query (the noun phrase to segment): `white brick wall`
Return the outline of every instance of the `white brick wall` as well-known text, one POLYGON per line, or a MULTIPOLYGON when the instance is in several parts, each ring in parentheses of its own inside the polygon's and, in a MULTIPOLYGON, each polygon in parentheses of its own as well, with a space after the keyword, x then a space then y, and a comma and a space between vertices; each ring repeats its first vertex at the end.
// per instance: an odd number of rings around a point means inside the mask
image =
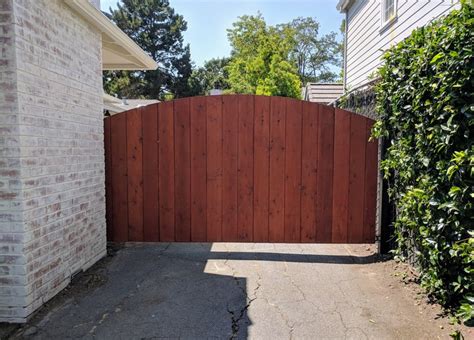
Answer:
POLYGON ((72 273, 90 266, 106 253, 105 218, 101 50, 101 35, 60 0, 1 0, 0 5, 0 132, 0 243, 0 321, 21 322, 36 309, 68 284, 72 273))

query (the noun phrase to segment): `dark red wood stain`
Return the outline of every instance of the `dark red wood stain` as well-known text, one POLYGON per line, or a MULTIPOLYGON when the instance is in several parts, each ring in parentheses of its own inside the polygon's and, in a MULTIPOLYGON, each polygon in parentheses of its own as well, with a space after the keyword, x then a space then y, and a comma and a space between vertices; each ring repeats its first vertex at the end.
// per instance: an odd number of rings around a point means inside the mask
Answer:
POLYGON ((298 100, 286 100, 286 146, 285 169, 285 223, 284 227, 285 235, 285 242, 299 242, 301 237, 300 233, 301 225, 301 194, 302 138, 302 102, 298 100))
POLYGON ((223 158, 222 137, 222 98, 218 96, 212 96, 207 98, 207 237, 208 241, 222 241, 222 162, 223 158))
POLYGON ((363 242, 363 221, 364 211, 365 167, 366 137, 366 118, 358 115, 351 115, 351 131, 350 154, 350 167, 349 184, 349 201, 348 205, 349 209, 348 224, 349 222, 348 233, 348 242, 351 243, 363 242))
POLYGON ((206 179, 207 169, 207 150, 206 127, 207 123, 206 102, 206 97, 192 97, 190 101, 191 115, 190 113, 191 133, 191 241, 205 242, 207 239, 207 185, 206 179))
POLYGON ((175 179, 174 168, 174 113, 173 102, 163 102, 158 107, 159 141, 159 192, 160 220, 160 241, 175 241, 175 215, 174 210, 175 206, 174 191, 174 183, 175 179))
POLYGON ((353 113, 327 106, 287 98, 244 95, 228 95, 188 98, 156 104, 124 112, 105 119, 104 124, 107 238, 115 242, 138 241, 156 241, 171 242, 182 241, 205 242, 229 241, 268 242, 318 242, 349 243, 374 242, 377 186, 377 142, 368 142, 372 120, 353 113))
POLYGON ((302 151, 302 182, 301 205, 301 242, 315 242, 316 238, 316 212, 317 184, 318 148, 318 128, 319 106, 313 104, 308 102, 303 102, 303 108, 302 151))
POLYGON ((269 198, 269 157, 270 105, 270 97, 255 97, 254 134, 254 140, 255 144, 254 149, 254 168, 254 222, 253 238, 255 242, 268 242, 268 230, 269 198))
POLYGON ((238 104, 239 110, 239 118, 238 127, 239 131, 238 154, 238 215, 238 241, 253 241, 253 180, 254 142, 253 138, 254 108, 254 97, 246 95, 244 96, 239 96, 239 100, 238 104))
POLYGON ((238 241, 237 218, 237 192, 238 174, 237 170, 238 166, 238 113, 238 96, 224 96, 223 98, 223 150, 226 150, 223 154, 222 201, 222 234, 223 240, 234 241, 238 241))
POLYGON ((278 97, 272 97, 271 102, 270 129, 270 164, 269 205, 269 242, 284 242, 284 230, 285 180, 285 138, 286 116, 286 110, 285 99, 278 97))
POLYGON ((143 207, 144 233, 144 240, 151 241, 159 241, 159 191, 158 142, 158 123, 157 106, 152 105, 142 108, 142 115, 143 143, 143 207))
POLYGON ((176 241, 191 241, 191 182, 190 137, 190 121, 189 98, 174 100, 174 136, 175 170, 175 237, 176 241))
POLYGON ((332 206, 333 184, 333 174, 334 166, 333 162, 334 136, 334 108, 327 106, 320 106, 320 110, 318 130, 318 167, 317 180, 318 192, 316 206, 316 242, 330 243, 332 239, 332 206))
POLYGON ((122 113, 107 119, 111 119, 111 142, 112 162, 113 166, 112 171, 112 206, 113 224, 112 240, 116 242, 124 242, 129 240, 128 225, 128 191, 127 168, 127 115, 122 113))
POLYGON ((337 243, 347 243, 348 219, 348 205, 349 183, 350 138, 350 117, 351 113, 340 109, 335 108, 335 124, 334 147, 334 167, 333 190, 333 196, 332 211, 333 215, 332 242, 337 243))

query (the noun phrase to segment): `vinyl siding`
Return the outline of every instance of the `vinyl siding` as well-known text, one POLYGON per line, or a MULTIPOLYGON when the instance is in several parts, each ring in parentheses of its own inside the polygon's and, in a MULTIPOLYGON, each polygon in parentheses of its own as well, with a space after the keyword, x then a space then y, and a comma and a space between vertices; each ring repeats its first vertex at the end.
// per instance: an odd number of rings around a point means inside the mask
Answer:
POLYGON ((332 102, 343 94, 343 84, 326 84, 308 83, 305 88, 303 92, 303 98, 308 101, 313 102, 324 104, 328 104, 332 102))
POLYGON ((409 36, 413 29, 426 25, 431 21, 447 13, 453 9, 459 7, 459 0, 398 0, 397 9, 397 19, 389 26, 382 28, 381 21, 381 0, 356 0, 347 11, 347 44, 346 56, 347 60, 346 67, 346 91, 362 85, 370 79, 372 74, 377 70, 381 63, 380 59, 385 50, 409 36))

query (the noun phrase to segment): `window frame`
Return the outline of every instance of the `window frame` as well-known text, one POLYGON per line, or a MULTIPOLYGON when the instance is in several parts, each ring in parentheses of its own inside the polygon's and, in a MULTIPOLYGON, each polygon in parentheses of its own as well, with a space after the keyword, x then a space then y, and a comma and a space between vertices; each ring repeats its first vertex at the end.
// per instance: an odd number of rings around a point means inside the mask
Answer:
POLYGON ((381 12, 381 16, 380 20, 381 24, 381 28, 379 29, 383 30, 392 24, 397 20, 398 16, 398 2, 397 0, 393 0, 394 13, 388 20, 384 20, 387 7, 387 3, 385 2, 388 0, 381 0, 380 6, 381 12))

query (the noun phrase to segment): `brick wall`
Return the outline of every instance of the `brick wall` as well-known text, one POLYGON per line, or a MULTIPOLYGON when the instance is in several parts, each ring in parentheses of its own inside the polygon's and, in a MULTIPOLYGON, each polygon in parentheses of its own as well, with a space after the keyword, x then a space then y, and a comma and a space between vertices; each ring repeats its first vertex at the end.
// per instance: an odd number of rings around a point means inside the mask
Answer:
POLYGON ((60 0, 8 0, 0 2, 0 39, 7 40, 0 50, 1 89, 0 100, 0 127, 2 134, 0 141, 0 187, 2 198, 0 218, 3 264, 0 268, 0 321, 21 322, 31 313, 68 284, 73 273, 90 266, 106 254, 103 131, 101 59, 101 35, 60 0))

